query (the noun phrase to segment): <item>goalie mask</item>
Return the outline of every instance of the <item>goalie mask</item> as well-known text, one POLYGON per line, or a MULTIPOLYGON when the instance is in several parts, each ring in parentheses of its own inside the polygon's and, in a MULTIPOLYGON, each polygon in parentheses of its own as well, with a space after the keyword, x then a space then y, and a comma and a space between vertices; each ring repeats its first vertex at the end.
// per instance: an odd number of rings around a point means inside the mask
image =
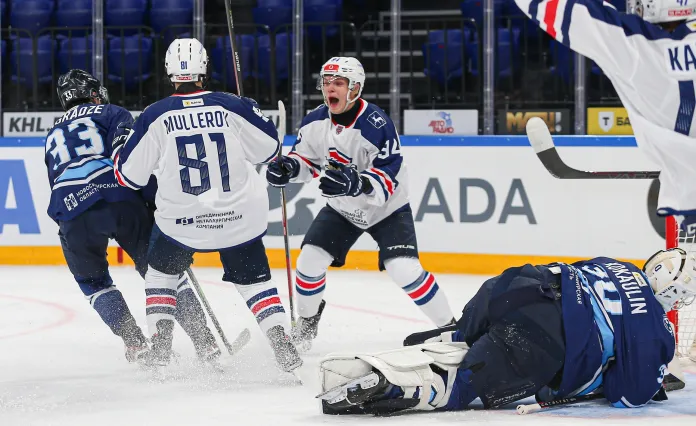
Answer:
POLYGON ((689 0, 629 0, 627 9, 628 13, 634 14, 642 17, 645 21, 653 23, 661 23, 684 20, 688 19, 696 15, 696 2, 689 4, 689 0))
POLYGON ((325 104, 330 107, 324 88, 324 77, 333 77, 331 81, 337 78, 344 78, 348 80, 348 91, 346 101, 346 105, 343 111, 347 110, 353 102, 360 98, 365 82, 365 74, 363 66, 358 59, 351 57, 333 57, 322 66, 317 82, 316 90, 321 90, 325 104), (351 94, 355 88, 356 84, 360 84, 358 94, 351 100, 351 94))
POLYGON ((643 268, 657 299, 666 310, 677 309, 692 303, 696 297, 696 252, 687 252, 680 248, 674 248, 667 250, 662 250, 656 253, 648 259, 643 268))

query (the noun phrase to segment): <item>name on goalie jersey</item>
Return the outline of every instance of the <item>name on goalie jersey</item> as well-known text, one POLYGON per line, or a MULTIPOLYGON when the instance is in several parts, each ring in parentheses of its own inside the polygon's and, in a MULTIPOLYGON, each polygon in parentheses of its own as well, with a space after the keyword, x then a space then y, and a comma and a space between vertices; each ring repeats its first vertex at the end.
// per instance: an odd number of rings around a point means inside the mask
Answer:
POLYGON ((171 115, 163 120, 167 134, 176 131, 189 131, 199 129, 216 128, 229 127, 228 119, 229 113, 221 111, 204 111, 200 112, 195 112, 176 114, 171 115))

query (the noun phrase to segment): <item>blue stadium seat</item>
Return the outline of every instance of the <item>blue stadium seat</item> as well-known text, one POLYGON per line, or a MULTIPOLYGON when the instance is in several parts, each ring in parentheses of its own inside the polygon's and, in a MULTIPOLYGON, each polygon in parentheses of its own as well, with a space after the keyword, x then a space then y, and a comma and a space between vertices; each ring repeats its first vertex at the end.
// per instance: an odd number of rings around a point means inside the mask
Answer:
POLYGON ((150 73, 151 65, 150 60, 152 56, 153 43, 151 38, 138 35, 123 37, 116 37, 110 40, 108 54, 108 77, 110 81, 117 83, 124 82, 127 88, 131 88, 150 77, 150 73))
POLYGON ((258 0, 257 5, 260 8, 264 8, 271 7, 269 8, 280 7, 290 7, 290 9, 293 5, 293 1, 291 0, 258 0))
POLYGON ((6 20, 6 13, 5 15, 6 9, 6 4, 4 0, 3 0, 1 1, 0 2, 0 21, 4 22, 8 22, 6 20))
POLYGON ((39 37, 36 41, 38 47, 34 53, 33 44, 33 39, 26 37, 21 37, 15 38, 12 42, 12 50, 10 53, 11 82, 24 84, 29 88, 33 87, 36 80, 40 84, 50 83, 53 79, 52 75, 53 61, 56 52, 55 45, 55 41, 48 35, 39 37), (37 70, 34 74, 34 59, 36 59, 37 70))
POLYGON ((187 31, 191 31, 193 15, 193 0, 152 0, 150 12, 150 25, 156 33, 161 35, 165 38, 165 42, 173 40, 177 35, 187 31))
MULTIPOLYGON (((319 22, 336 22, 341 20, 342 16, 342 6, 340 6, 329 4, 324 4, 324 5, 304 7, 304 23, 319 22)), ((319 42, 325 37, 335 37, 339 32, 339 25, 318 25, 314 26, 308 25, 308 35, 312 41, 319 42)))
POLYGON ((304 0, 303 3, 303 7, 305 8, 309 7, 322 6, 336 6, 340 8, 342 8, 343 2, 342 0, 304 0))
MULTIPOLYGON (((229 38, 228 36, 217 37, 215 48, 214 46, 211 50, 210 58, 212 66, 212 78, 218 81, 224 81, 227 86, 227 91, 235 91, 237 86, 234 71, 234 63, 229 38)), ((240 60, 242 67, 242 79, 245 79, 252 75, 252 71, 254 67, 253 54, 255 41, 255 37, 251 35, 236 35, 236 46, 240 54, 240 60)))
POLYGON ((58 54, 59 70, 61 74, 68 72, 71 69, 78 68, 86 71, 92 73, 92 48, 93 40, 91 36, 61 40, 58 54))
MULTIPOLYGON (((284 80, 289 80, 291 59, 289 55, 292 50, 292 44, 294 40, 294 36, 286 33, 278 33, 275 39, 276 46, 275 53, 275 80, 273 83, 276 87, 284 80)), ((260 35, 258 41, 258 73, 254 76, 270 84, 271 82, 271 55, 270 36, 266 35, 260 35)))
MULTIPOLYGON (((92 0, 58 0, 57 7, 55 13, 55 26, 60 27, 92 27, 92 0)), ((85 29, 80 30, 74 30, 61 32, 61 34, 77 37, 81 37, 86 35, 88 31, 85 29)))
MULTIPOLYGON (((254 22, 259 25, 265 25, 269 27, 272 32, 277 30, 280 26, 291 24, 292 22, 292 7, 277 7, 273 8, 257 7, 252 10, 254 22)), ((286 26, 279 29, 285 32, 290 30, 291 27, 286 26)))
POLYGON ((5 40, 0 40, 0 60, 2 63, 2 68, 0 68, 0 78, 5 75, 4 70, 6 66, 7 60, 6 62, 7 44, 5 40))
POLYGON ((462 76, 464 66, 463 47, 462 43, 451 42, 446 46, 442 43, 425 43, 423 46, 423 52, 425 68, 424 71, 425 75, 435 80, 439 83, 444 86, 452 79, 462 76))
POLYGON ((568 47, 555 40, 550 40, 549 46, 553 65, 550 68, 551 73, 561 78, 564 83, 570 84, 574 75, 575 54, 568 47))
POLYGON ((470 29, 464 29, 464 31, 457 29, 450 30, 433 30, 428 33, 428 43, 438 43, 445 44, 445 33, 446 31, 447 44, 454 43, 462 43, 464 39, 468 40, 470 29))
POLYGON ((520 29, 513 27, 512 29, 504 28, 498 28, 496 42, 497 46, 496 53, 496 67, 498 77, 512 77, 514 70, 520 67, 521 52, 519 47, 520 41, 520 29))
POLYGON ((52 0, 12 0, 10 10, 10 19, 9 23, 11 27, 18 29, 23 29, 35 33, 48 26, 54 11, 54 4, 52 0))
POLYGON ((105 23, 108 34, 119 36, 123 35, 127 36, 136 34, 139 29, 122 29, 108 28, 111 27, 139 26, 144 25, 145 13, 147 6, 147 0, 106 0, 104 12, 105 23))

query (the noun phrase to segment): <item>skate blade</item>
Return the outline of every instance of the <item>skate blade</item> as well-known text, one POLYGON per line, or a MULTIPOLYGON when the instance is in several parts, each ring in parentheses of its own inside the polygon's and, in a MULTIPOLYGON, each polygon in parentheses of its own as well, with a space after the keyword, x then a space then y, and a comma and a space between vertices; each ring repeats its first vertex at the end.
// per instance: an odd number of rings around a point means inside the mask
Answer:
POLYGON ((315 398, 323 400, 330 404, 332 404, 344 400, 347 396, 349 389, 359 387, 362 389, 368 389, 376 386, 379 382, 379 377, 376 373, 372 372, 364 376, 357 378, 328 390, 316 396, 315 398))

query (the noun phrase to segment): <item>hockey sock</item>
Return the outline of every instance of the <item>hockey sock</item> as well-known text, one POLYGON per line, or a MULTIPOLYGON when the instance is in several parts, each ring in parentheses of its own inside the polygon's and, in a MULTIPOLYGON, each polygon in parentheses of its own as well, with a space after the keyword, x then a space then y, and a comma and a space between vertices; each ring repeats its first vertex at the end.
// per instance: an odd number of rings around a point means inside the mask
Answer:
POLYGON ((254 314, 259 325, 264 334, 271 328, 278 325, 284 326, 286 320, 285 311, 278 295, 277 289, 271 280, 260 283, 243 285, 244 284, 235 284, 236 288, 244 299, 250 311, 254 314))
POLYGON ((179 281, 179 275, 170 275, 156 270, 149 266, 145 276, 146 308, 146 312, 148 328, 150 336, 157 334, 158 330, 156 325, 159 320, 163 320, 174 321, 176 313, 177 301, 177 285, 179 281))
POLYGON ((178 281, 176 304, 176 319, 187 334, 195 343, 206 341, 206 335, 207 327, 205 314, 199 301, 190 285, 187 274, 182 274, 178 281))
POLYGON ((296 280, 295 290, 297 294, 297 312, 299 316, 306 318, 312 317, 318 313, 320 303, 323 299, 326 281, 326 273, 333 260, 332 256, 324 250, 316 246, 307 244, 303 247, 297 261, 296 280))
POLYGON ((418 307, 439 327, 450 324, 453 319, 453 315, 444 292, 439 287, 434 276, 423 269, 418 259, 409 257, 400 257, 387 260, 385 263, 385 267, 392 280, 403 289, 418 307))
POLYGON ((95 279, 77 279, 80 288, 91 305, 100 316, 102 320, 112 331, 115 335, 122 336, 124 325, 130 322, 135 322, 123 297, 121 292, 113 285, 111 277, 107 274, 106 276, 95 279))

